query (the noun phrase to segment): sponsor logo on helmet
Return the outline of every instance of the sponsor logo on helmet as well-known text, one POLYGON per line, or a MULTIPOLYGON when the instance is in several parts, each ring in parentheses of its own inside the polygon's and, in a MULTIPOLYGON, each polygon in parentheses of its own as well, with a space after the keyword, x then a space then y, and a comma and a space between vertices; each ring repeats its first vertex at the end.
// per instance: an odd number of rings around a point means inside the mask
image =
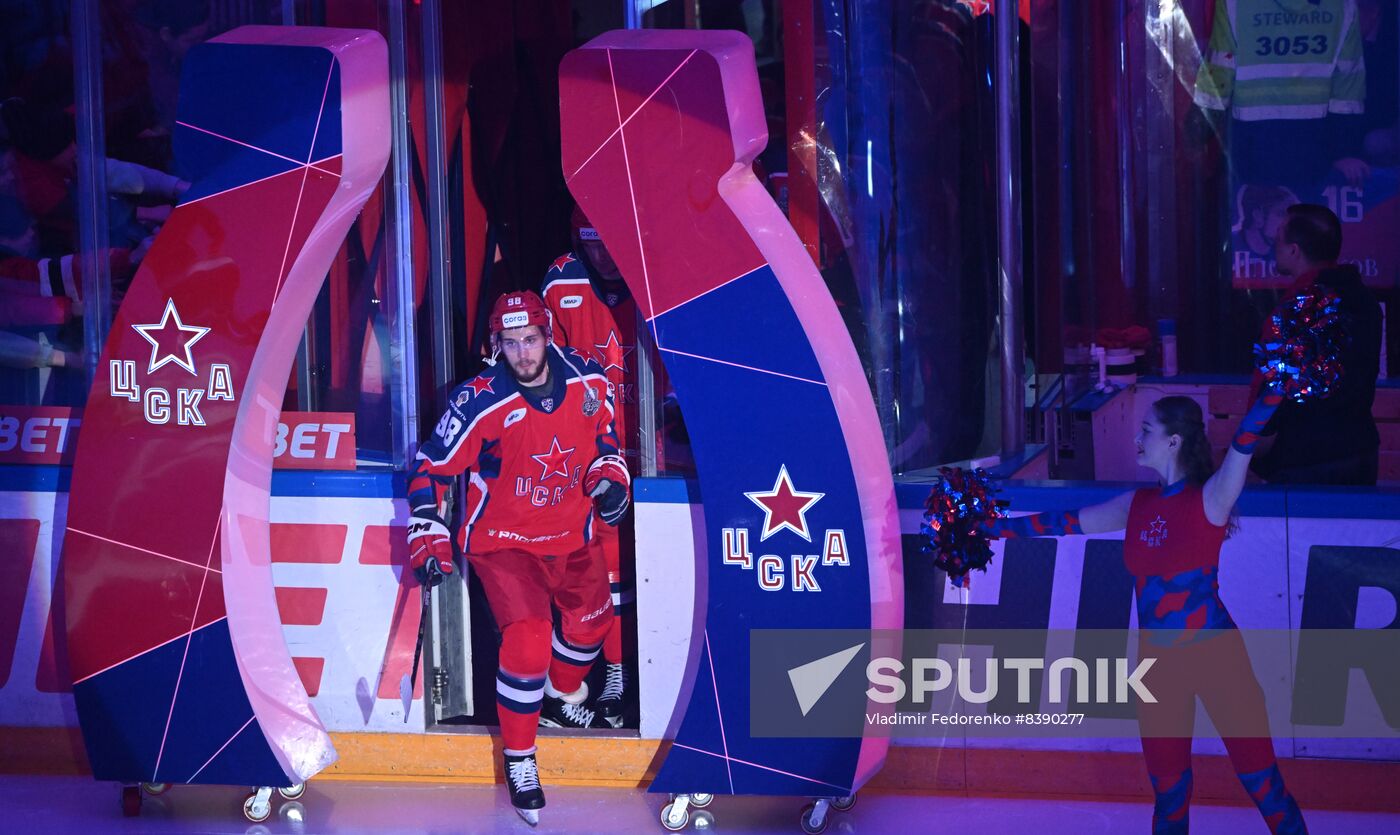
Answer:
POLYGON ((601 239, 596 229, 592 227, 580 227, 578 230, 578 238, 582 241, 600 241, 601 239))
POLYGON ((502 328, 506 329, 529 326, 530 322, 530 316, 528 312, 522 311, 517 312, 511 312, 503 314, 501 318, 502 328))

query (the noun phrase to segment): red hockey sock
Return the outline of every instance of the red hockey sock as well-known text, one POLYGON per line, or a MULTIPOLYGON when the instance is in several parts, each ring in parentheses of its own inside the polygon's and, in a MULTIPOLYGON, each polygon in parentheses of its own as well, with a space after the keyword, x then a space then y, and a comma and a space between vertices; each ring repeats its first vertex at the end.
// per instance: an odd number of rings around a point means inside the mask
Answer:
POLYGON ((576 693, 580 688, 601 648, 601 642, 588 646, 580 646, 566 639, 556 631, 552 639, 552 656, 549 666, 549 683, 556 690, 565 694, 576 693))
POLYGON ((504 748, 520 751, 534 746, 548 665, 550 624, 542 620, 527 620, 509 624, 503 631, 500 659, 496 680, 498 715, 504 748))
MULTIPOLYGON (((498 693, 498 717, 503 747, 514 751, 524 751, 534 747, 540 712, 540 701, 535 701, 533 711, 526 713, 520 713, 503 703, 498 693)), ((543 679, 540 679, 540 693, 543 694, 543 679)))
POLYGON ((604 640, 602 652, 604 658, 607 663, 621 663, 623 659, 623 619, 619 616, 615 616, 611 627, 604 640))

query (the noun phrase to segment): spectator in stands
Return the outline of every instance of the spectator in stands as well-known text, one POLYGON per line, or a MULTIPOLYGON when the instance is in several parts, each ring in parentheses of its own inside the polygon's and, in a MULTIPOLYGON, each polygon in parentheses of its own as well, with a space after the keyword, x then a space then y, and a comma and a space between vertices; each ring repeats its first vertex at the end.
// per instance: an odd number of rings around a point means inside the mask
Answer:
POLYGON ((189 50, 219 32, 212 24, 210 0, 154 0, 143 5, 138 18, 148 32, 148 43, 144 51, 148 67, 151 98, 154 104, 156 119, 155 129, 173 133, 177 107, 180 75, 184 59, 189 50))
MULTIPOLYGON (((13 97, 0 104, 0 117, 14 144, 11 154, 17 193, 35 219, 39 233, 41 250, 45 253, 74 251, 78 245, 75 226, 76 200, 73 192, 77 155, 73 115, 68 109, 35 105, 13 97)), ((116 247, 135 248, 157 231, 189 184, 175 176, 131 162, 107 158, 104 162, 108 194, 109 241, 116 247)))
POLYGON ((1334 163, 1335 167, 1353 187, 1365 187, 1373 167, 1393 167, 1400 163, 1400 20, 1400 10, 1394 0, 1357 0, 1357 13, 1367 77, 1364 110, 1362 114, 1346 117, 1349 146, 1345 156, 1334 163))
POLYGON ((48 262, 35 261, 37 238, 29 217, 16 197, 0 193, 0 366, 25 369, 70 365, 81 362, 81 355, 54 343, 50 337, 73 321, 75 300, 64 295, 60 282, 57 295, 44 280, 48 262))
MULTIPOLYGON (((1265 429, 1267 449, 1254 459, 1253 470, 1270 483, 1342 485, 1374 485, 1377 481, 1379 436, 1372 414, 1381 345, 1381 312, 1378 302, 1362 282, 1358 269, 1354 265, 1337 263, 1342 244, 1341 225, 1337 216, 1323 205, 1299 204, 1290 207, 1274 249, 1279 273, 1295 278, 1288 295, 1322 284, 1338 294, 1349 340, 1340 357, 1343 370, 1340 388, 1329 397, 1298 404, 1286 400, 1265 429)), ((1260 380, 1257 373, 1251 396, 1257 397, 1260 380)))

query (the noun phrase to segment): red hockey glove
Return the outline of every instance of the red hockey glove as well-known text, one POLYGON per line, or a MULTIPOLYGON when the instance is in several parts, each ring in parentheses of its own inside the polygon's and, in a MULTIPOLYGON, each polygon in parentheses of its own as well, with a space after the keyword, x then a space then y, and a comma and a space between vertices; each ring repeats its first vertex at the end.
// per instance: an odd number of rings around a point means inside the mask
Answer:
POLYGON ((445 524, 438 518, 415 516, 410 519, 408 542, 410 550, 410 565, 420 583, 431 587, 439 585, 449 575, 453 573, 453 554, 449 532, 445 524))
POLYGON ((594 499, 599 514, 607 525, 617 526, 625 514, 630 502, 629 490, 630 484, 630 475, 622 458, 617 455, 606 455, 600 457, 593 462, 584 477, 583 486, 588 495, 594 499))

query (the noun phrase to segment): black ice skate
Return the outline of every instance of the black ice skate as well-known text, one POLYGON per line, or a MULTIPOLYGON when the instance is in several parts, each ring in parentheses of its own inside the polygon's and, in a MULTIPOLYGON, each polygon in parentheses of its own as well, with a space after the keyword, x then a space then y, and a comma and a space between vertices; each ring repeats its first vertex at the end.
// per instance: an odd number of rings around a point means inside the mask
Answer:
POLYGON ((591 728, 606 728, 610 726, 591 709, 584 706, 588 693, 586 684, 578 692, 562 697, 552 697, 546 692, 538 722, 541 727, 578 729, 591 728))
POLYGON ((623 698, 627 677, 623 663, 610 663, 606 664, 606 675, 604 687, 596 702, 596 712, 612 728, 623 728, 625 703, 623 698))
POLYGON ((539 823, 540 811, 546 804, 539 777, 535 753, 521 755, 505 754, 503 768, 512 804, 519 815, 532 827, 539 823))

